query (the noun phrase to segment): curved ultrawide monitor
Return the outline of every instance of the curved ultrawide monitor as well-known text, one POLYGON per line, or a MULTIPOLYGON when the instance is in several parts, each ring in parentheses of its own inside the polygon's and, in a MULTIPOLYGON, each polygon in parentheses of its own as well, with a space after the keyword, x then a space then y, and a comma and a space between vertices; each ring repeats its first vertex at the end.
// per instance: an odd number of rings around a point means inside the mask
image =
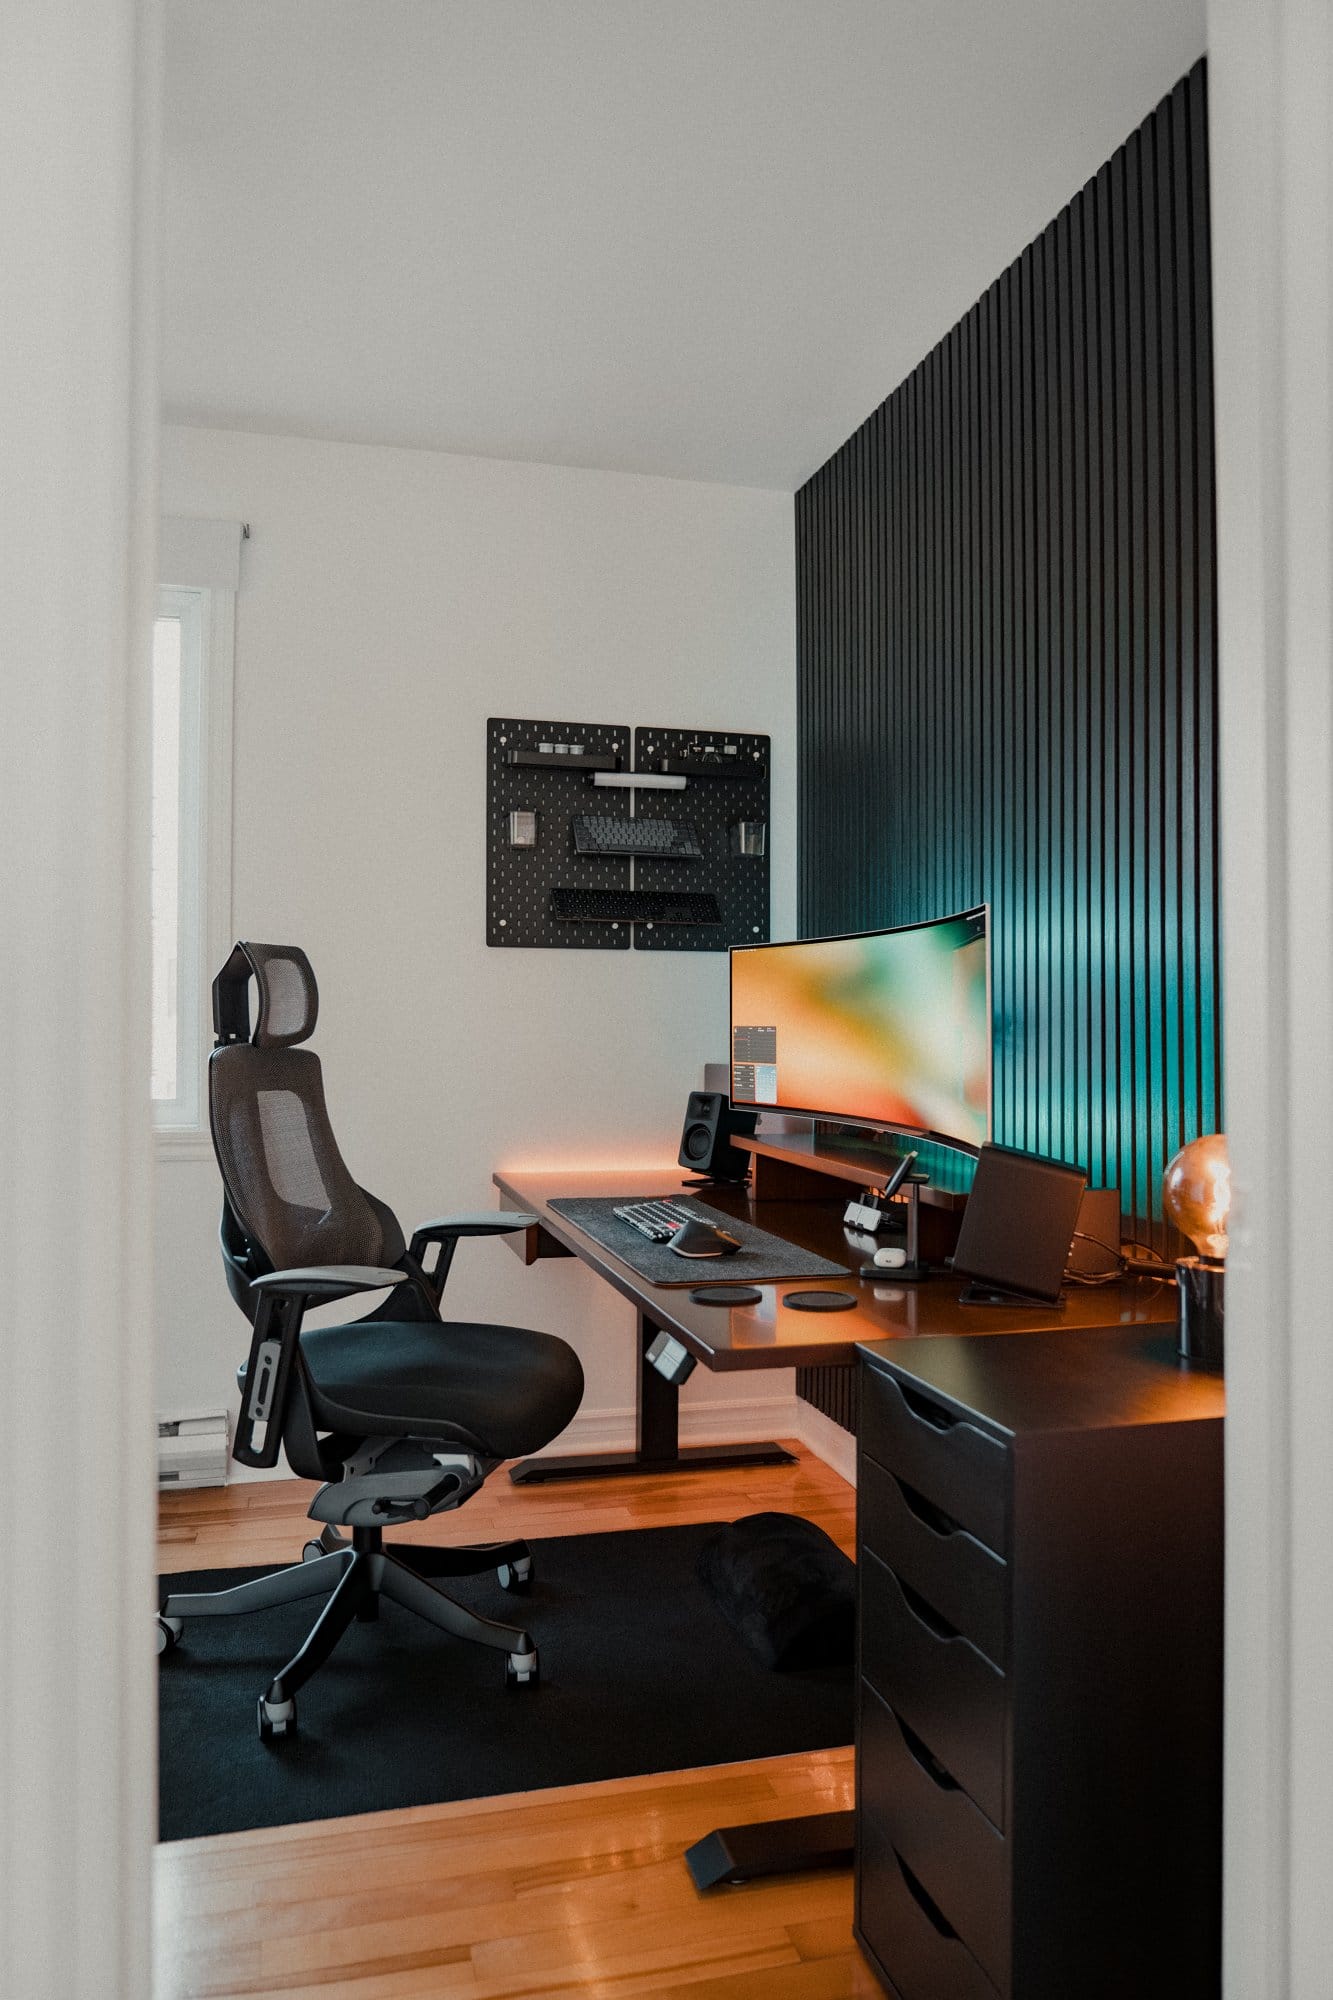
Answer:
POLYGON ((989 1137, 991 1101, 991 1020, 987 909, 983 908, 921 924, 846 937, 739 947, 731 951, 731 1103, 883 1128, 900 1128, 975 1149, 989 1137))

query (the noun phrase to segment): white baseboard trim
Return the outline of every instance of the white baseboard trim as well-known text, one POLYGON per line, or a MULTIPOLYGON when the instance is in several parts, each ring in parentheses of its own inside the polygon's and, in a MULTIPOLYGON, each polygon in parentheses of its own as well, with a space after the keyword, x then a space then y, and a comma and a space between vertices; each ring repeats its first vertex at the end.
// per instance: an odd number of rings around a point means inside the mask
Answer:
MULTIPOLYGON (((284 1480, 291 1481, 295 1476, 282 1457, 273 1468, 264 1469, 245 1466, 233 1459, 228 1462, 226 1485, 231 1485, 284 1480)), ((310 1486, 310 1490, 314 1492, 314 1482, 303 1482, 310 1486)))
POLYGON ((810 1451, 854 1488, 857 1482, 857 1442, 853 1435, 807 1402, 798 1400, 797 1438, 810 1451))
MULTIPOLYGON (((713 1444, 790 1439, 799 1437, 802 1407, 794 1394, 715 1399, 681 1404, 679 1426, 682 1444, 713 1444)), ((629 1407, 580 1411, 547 1450, 553 1454, 631 1450, 635 1440, 635 1411, 629 1407)), ((292 1477, 284 1460, 270 1471, 244 1467, 233 1460, 229 1462, 227 1480, 230 1485, 292 1477)))

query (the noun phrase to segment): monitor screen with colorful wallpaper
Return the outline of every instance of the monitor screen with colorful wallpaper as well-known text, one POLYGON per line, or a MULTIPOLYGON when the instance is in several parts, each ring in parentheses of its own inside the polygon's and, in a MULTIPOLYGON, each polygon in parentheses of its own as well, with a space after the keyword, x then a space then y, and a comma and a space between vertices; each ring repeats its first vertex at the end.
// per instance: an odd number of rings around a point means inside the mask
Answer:
POLYGON ((876 1126, 905 1128, 977 1148, 990 1136, 991 1024, 987 915, 985 907, 928 923, 841 938, 736 948, 731 953, 731 1098, 736 1106, 768 1108, 876 1126))

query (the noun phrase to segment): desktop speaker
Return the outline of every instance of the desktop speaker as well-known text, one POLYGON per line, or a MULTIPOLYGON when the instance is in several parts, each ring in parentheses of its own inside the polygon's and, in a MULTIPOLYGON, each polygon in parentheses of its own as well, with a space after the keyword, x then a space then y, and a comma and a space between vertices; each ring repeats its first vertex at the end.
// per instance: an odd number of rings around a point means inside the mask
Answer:
POLYGON ((678 1157, 678 1164, 695 1170, 706 1180, 739 1182, 745 1179, 750 1169, 750 1156, 731 1144, 732 1136, 754 1134, 758 1115, 752 1111, 737 1111, 730 1108, 726 1094, 716 1091, 697 1091, 691 1093, 688 1101, 678 1157))

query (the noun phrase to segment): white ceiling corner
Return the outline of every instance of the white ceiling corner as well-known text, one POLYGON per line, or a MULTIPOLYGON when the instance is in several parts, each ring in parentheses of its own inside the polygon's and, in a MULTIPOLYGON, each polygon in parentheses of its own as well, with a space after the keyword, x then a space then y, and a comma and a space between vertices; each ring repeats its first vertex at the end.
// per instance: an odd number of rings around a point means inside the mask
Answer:
POLYGON ((861 422, 1185 72, 1204 46, 1201 0, 694 0, 168 0, 164 390, 167 417, 180 421, 793 489, 861 422))

